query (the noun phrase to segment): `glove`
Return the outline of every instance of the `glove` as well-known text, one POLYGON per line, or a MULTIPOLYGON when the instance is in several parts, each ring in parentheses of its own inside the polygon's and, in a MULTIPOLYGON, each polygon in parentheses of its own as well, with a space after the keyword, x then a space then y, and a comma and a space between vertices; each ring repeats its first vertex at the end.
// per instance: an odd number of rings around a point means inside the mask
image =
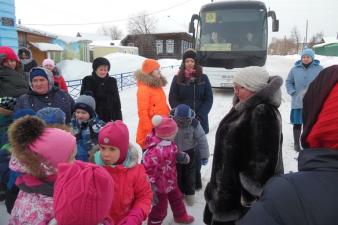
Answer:
POLYGON ((142 224, 142 222, 144 218, 144 214, 142 210, 138 208, 134 208, 129 211, 128 215, 119 222, 118 225, 138 225, 142 224))
POLYGON ((184 152, 180 151, 178 151, 178 153, 176 157, 176 159, 177 163, 182 164, 188 164, 190 162, 190 158, 188 154, 184 152))
POLYGON ((205 166, 205 164, 206 166, 208 162, 208 158, 204 159, 201 159, 201 165, 205 166))

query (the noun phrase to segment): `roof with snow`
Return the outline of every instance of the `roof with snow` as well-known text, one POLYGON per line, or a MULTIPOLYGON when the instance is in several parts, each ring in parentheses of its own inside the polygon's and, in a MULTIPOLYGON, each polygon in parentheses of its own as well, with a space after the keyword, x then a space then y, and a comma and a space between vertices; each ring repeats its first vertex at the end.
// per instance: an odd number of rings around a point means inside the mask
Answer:
POLYGON ((121 46, 121 40, 96 40, 94 41, 93 41, 88 45, 93 46, 100 46, 104 47, 117 46, 121 46))
POLYGON ((79 34, 81 38, 83 38, 87 40, 96 41, 109 41, 107 40, 111 41, 112 40, 110 36, 100 35, 102 34, 88 33, 84 33, 78 32, 78 34, 79 34))
POLYGON ((81 41, 91 42, 91 40, 86 39, 88 38, 80 37, 73 37, 60 35, 60 37, 58 34, 57 38, 67 43, 69 43, 81 41))
POLYGON ((33 46, 37 48, 41 51, 63 51, 63 49, 60 45, 56 44, 40 42, 31 42, 29 43, 33 45, 33 46))
POLYGON ((36 29, 35 29, 21 25, 17 25, 17 31, 23 32, 25 33, 29 33, 42 36, 53 38, 54 38, 58 37, 54 34, 48 33, 47 32, 36 29))

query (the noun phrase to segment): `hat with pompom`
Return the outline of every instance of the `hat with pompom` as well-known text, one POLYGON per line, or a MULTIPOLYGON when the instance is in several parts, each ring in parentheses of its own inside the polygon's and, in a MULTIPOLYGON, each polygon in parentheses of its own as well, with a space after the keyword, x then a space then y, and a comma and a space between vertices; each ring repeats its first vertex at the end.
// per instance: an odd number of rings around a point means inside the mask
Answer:
POLYGON ((178 130, 178 128, 176 122, 171 118, 164 116, 156 115, 152 117, 152 123, 154 127, 155 133, 156 136, 163 139, 168 140, 173 140, 178 130))

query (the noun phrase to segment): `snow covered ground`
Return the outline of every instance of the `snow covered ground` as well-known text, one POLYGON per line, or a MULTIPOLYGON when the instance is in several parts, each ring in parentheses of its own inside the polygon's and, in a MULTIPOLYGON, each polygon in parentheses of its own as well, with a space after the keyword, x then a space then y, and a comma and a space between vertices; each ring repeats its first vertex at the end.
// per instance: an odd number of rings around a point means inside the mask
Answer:
MULTIPOLYGON (((284 135, 283 150, 283 155, 285 172, 297 171, 297 162, 295 159, 297 156, 293 149, 292 125, 289 122, 289 115, 291 102, 291 98, 286 92, 284 85, 282 88, 282 104, 279 109, 281 113, 283 121, 283 131, 284 135)), ((211 154, 213 153, 213 148, 215 140, 215 135, 219 122, 230 109, 232 102, 232 91, 214 90, 214 103, 209 116, 210 133, 207 135, 209 143, 211 154)), ((132 87, 121 92, 120 94, 122 105, 122 109, 124 120, 127 124, 130 130, 131 141, 135 142, 137 123, 138 122, 136 104, 136 87, 132 87)), ((290 69, 295 61, 300 58, 299 55, 294 55, 290 56, 268 56, 266 67, 271 75, 280 75, 285 79, 290 69)), ((112 64, 110 74, 125 72, 129 72, 139 68, 144 58, 137 56, 128 56, 123 60, 124 56, 118 55, 109 55, 108 58, 112 64)), ((72 61, 64 62, 62 70, 67 79, 78 79, 91 73, 91 65, 80 61, 76 62, 72 61)), ((205 201, 204 201, 203 190, 196 193, 197 203, 192 207, 188 207, 188 212, 195 216, 196 221, 192 224, 198 225, 203 224, 202 220, 205 201)), ((211 156, 209 163, 202 168, 203 186, 208 182, 211 172, 212 158, 211 156)), ((338 64, 338 57, 326 57, 318 56, 317 59, 319 59, 324 67, 329 66, 334 64, 338 64)), ((168 95, 171 80, 173 76, 177 71, 177 66, 174 69, 168 68, 162 71, 167 78, 169 83, 165 89, 168 95)), ((8 218, 4 205, 0 202, 0 225, 7 224, 8 218)), ((160 60, 161 66, 179 65, 181 63, 176 60, 167 59, 160 60)), ((173 219, 170 209, 163 225, 174 225, 173 219)))

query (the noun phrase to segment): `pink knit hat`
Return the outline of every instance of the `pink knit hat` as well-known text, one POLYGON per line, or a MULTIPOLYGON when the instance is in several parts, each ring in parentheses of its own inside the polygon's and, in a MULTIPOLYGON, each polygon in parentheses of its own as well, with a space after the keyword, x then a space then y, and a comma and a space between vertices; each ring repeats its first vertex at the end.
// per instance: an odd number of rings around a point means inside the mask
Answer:
POLYGON ((119 149, 120 151, 120 157, 116 164, 122 164, 125 160, 128 152, 129 140, 129 132, 127 126, 120 120, 118 120, 114 122, 108 122, 100 131, 98 137, 98 143, 101 145, 106 145, 114 147, 119 149))
POLYGON ((46 128, 40 136, 34 141, 27 146, 31 151, 35 152, 40 155, 47 160, 52 166, 57 167, 58 164, 62 162, 66 162, 70 157, 75 149, 76 143, 76 138, 70 133, 60 129, 54 128, 46 128))
POLYGON ((54 67, 55 67, 55 63, 52 59, 46 58, 48 59, 44 59, 42 63, 42 66, 45 67, 46 65, 50 65, 54 67))
POLYGON ((104 219, 108 217, 110 208, 113 201, 114 189, 114 184, 113 179, 107 171, 103 168, 94 164, 77 161, 71 164, 63 163, 58 166, 58 175, 54 189, 54 210, 57 223, 61 225, 95 225, 103 222, 104 219))
POLYGON ((169 140, 173 140, 178 130, 178 128, 176 122, 171 118, 163 116, 158 115, 154 115, 152 119, 152 123, 154 127, 155 131, 155 135, 163 139, 169 140))

